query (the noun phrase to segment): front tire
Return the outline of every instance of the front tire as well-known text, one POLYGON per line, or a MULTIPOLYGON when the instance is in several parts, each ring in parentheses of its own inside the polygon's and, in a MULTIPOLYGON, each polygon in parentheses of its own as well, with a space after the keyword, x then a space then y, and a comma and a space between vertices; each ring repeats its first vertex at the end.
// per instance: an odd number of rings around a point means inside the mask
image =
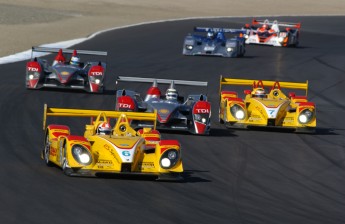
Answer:
POLYGON ((62 160, 61 166, 62 170, 65 175, 70 176, 72 172, 72 169, 68 167, 68 162, 66 156, 66 142, 64 142, 62 155, 61 162, 62 160))
POLYGON ((47 131, 46 134, 45 139, 45 143, 43 151, 43 158, 47 166, 52 166, 52 162, 49 160, 50 152, 50 146, 49 135, 49 131, 47 131))
POLYGON ((224 124, 224 121, 221 117, 221 113, 219 108, 219 122, 220 124, 224 124))
POLYGON ((66 157, 63 158, 62 166, 62 170, 65 175, 70 176, 72 172, 72 169, 70 168, 68 168, 68 163, 66 157))

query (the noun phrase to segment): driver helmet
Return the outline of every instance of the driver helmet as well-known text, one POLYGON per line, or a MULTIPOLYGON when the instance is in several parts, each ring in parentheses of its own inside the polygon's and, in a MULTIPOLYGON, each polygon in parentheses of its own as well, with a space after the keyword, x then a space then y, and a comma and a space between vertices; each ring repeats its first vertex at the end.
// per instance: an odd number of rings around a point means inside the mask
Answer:
POLYGON ((77 56, 72 56, 70 62, 71 65, 78 65, 79 67, 80 62, 80 58, 77 56))
POLYGON ((255 97, 263 98, 266 97, 266 93, 264 89, 262 88, 257 88, 252 91, 252 96, 255 97))
POLYGON ((207 35, 208 38, 212 39, 214 37, 214 33, 212 32, 208 32, 207 35))
POLYGON ((101 135, 110 135, 112 130, 112 129, 109 123, 107 122, 102 122, 97 126, 96 133, 96 134, 101 135))
POLYGON ((176 89, 173 89, 169 88, 168 90, 167 88, 166 95, 166 99, 169 100, 177 100, 178 96, 178 91, 177 93, 176 89))
POLYGON ((268 30, 268 25, 267 24, 264 24, 259 28, 258 29, 259 32, 264 32, 268 30))

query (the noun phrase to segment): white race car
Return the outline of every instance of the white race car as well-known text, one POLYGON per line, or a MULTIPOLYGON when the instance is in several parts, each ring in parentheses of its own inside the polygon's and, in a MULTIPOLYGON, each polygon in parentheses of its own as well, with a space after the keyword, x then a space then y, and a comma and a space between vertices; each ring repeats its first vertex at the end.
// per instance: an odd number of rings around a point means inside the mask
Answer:
POLYGON ((271 21, 267 20, 259 20, 253 19, 252 24, 246 24, 244 28, 247 30, 247 34, 245 36, 246 39, 245 44, 254 44, 269 45, 283 47, 294 47, 298 46, 299 42, 299 36, 301 25, 301 23, 279 22, 277 20, 271 21))

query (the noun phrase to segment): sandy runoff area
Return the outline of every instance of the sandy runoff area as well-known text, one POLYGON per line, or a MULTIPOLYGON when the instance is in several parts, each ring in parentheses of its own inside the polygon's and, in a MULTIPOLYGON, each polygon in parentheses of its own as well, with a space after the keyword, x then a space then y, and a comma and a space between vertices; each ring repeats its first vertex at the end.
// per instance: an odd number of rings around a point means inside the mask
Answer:
POLYGON ((0 57, 10 55, 27 50, 34 46, 85 37, 101 30, 145 22, 192 17, 241 16, 255 17, 260 16, 287 15, 345 15, 345 0, 240 0, 215 0, 211 1, 191 0, 71 0, 60 0, 56 1, 50 0, 0 0, 0 28, 1 32, 0 39, 0 57))

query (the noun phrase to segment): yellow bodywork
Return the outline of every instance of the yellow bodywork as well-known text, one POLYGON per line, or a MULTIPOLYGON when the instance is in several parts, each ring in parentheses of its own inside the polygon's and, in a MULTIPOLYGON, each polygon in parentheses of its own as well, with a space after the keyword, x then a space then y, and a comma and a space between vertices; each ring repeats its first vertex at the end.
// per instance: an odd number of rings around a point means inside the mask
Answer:
POLYGON ((316 126, 316 109, 314 103, 308 102, 307 98, 308 84, 308 80, 304 83, 290 82, 284 82, 261 80, 237 79, 229 78, 225 78, 221 76, 219 94, 220 98, 219 113, 219 121, 226 124, 227 127, 233 127, 244 128, 252 126, 263 126, 288 128, 292 128, 300 130, 313 130, 316 126), (229 91, 223 90, 224 86, 250 86, 244 92, 244 97, 239 97, 238 93, 234 91, 229 91), (269 88, 264 97, 255 97, 252 92, 258 87, 269 88), (297 96, 293 93, 290 93, 288 97, 281 89, 292 89, 305 91, 305 94, 301 96, 297 96), (242 113, 236 118, 236 111, 240 110, 244 112, 242 118, 242 113), (307 114, 308 118, 307 122, 304 122, 302 114, 307 114))
POLYGON ((93 176, 102 173, 141 174, 147 174, 160 176, 164 175, 168 177, 184 172, 181 157, 181 147, 177 140, 161 140, 159 132, 155 130, 157 117, 157 113, 123 112, 57 108, 51 108, 46 105, 44 107, 43 125, 46 135, 45 146, 42 152, 42 157, 48 165, 53 163, 61 167, 67 175, 80 175, 93 176), (47 119, 48 116, 69 117, 91 117, 91 122, 85 126, 84 136, 77 136, 71 135, 69 128, 64 125, 59 125, 51 124, 46 127, 47 119), (115 124, 110 135, 96 135, 96 129, 99 123, 105 121, 109 122, 114 120, 115 124), (131 120, 153 121, 153 128, 145 128, 138 131, 131 128, 130 123, 131 120), (171 152, 175 152, 176 159, 165 160, 171 152), (86 155, 83 154, 89 154, 90 160, 81 161, 86 155), (164 168, 162 164, 166 164, 164 168))

